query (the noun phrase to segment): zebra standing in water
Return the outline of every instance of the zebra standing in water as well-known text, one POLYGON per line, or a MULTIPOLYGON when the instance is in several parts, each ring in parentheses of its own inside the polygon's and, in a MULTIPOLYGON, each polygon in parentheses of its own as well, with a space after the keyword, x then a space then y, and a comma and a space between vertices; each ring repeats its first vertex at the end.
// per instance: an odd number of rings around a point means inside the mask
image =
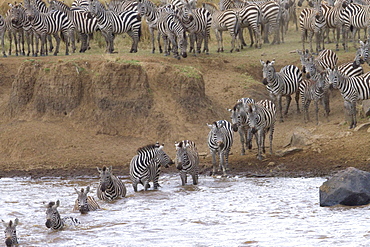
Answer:
POLYGON ((76 194, 77 192, 78 197, 75 202, 75 205, 73 210, 79 210, 81 214, 85 214, 89 212, 90 211, 94 211, 98 209, 100 209, 100 207, 93 197, 87 195, 90 191, 90 187, 88 186, 87 185, 86 190, 83 188, 82 187, 80 192, 77 188, 75 188, 76 194))
POLYGON ((49 202, 47 206, 46 215, 46 222, 45 224, 47 228, 50 228, 54 230, 61 230, 66 226, 76 226, 80 223, 78 219, 71 217, 65 217, 62 219, 57 209, 60 205, 60 201, 58 200, 55 202, 49 202))
POLYGON ((184 186, 187 182, 187 174, 190 174, 192 177, 193 185, 197 185, 198 184, 199 162, 199 156, 194 142, 189 140, 184 140, 180 142, 179 143, 175 142, 176 152, 176 158, 175 163, 177 168, 180 172, 181 182, 182 180, 182 186, 184 186))
POLYGON ((4 232, 5 234, 5 243, 7 247, 19 246, 18 245, 18 241, 16 231, 16 226, 17 226, 19 222, 18 218, 17 217, 14 221, 14 223, 11 219, 8 223, 3 220, 2 221, 3 224, 5 228, 4 232))
POLYGON ((357 124, 357 120, 356 116, 357 112, 356 105, 358 100, 364 100, 370 98, 370 72, 367 73, 360 76, 354 77, 349 77, 342 74, 336 69, 332 70, 327 68, 328 72, 329 84, 332 84, 334 88, 338 88, 342 95, 344 99, 344 106, 348 113, 350 117, 350 124, 349 128, 355 128, 357 124))
POLYGON ((160 173, 161 166, 169 167, 167 166, 174 163, 167 154, 163 150, 164 144, 161 145, 157 142, 156 144, 152 144, 142 147, 137 150, 137 154, 132 159, 130 163, 130 177, 134 191, 137 192, 137 186, 139 183, 143 185, 145 191, 150 187, 149 182, 153 182, 154 189, 158 189, 159 185, 158 181, 160 173))
POLYGON ((237 130, 240 136, 240 141, 242 146, 241 151, 241 155, 245 155, 245 145, 250 149, 252 148, 252 144, 246 141, 250 139, 247 134, 249 134, 248 129, 249 127, 248 122, 248 118, 246 110, 246 106, 251 103, 255 103, 254 99, 248 98, 241 98, 243 99, 239 99, 232 109, 227 109, 231 112, 231 116, 232 128, 235 133, 237 130))
POLYGON ((112 166, 108 167, 105 166, 101 169, 97 167, 97 169, 100 174, 100 181, 97 192, 97 197, 102 200, 112 200, 116 199, 121 196, 121 197, 125 197, 126 193, 126 188, 124 183, 118 178, 114 175, 113 174, 112 170, 112 166))
POLYGON ((272 145, 274 129, 275 124, 276 120, 276 108, 274 103, 268 100, 264 100, 256 103, 252 103, 248 105, 247 114, 248 112, 248 123, 250 128, 249 131, 251 132, 250 139, 254 135, 256 135, 256 140, 258 148, 258 153, 257 158, 262 161, 262 152, 265 153, 265 136, 269 131, 270 149, 270 154, 273 153, 272 149, 272 145))
POLYGON ((89 12, 96 18, 99 25, 99 28, 105 38, 107 44, 106 51, 108 53, 114 53, 114 39, 117 34, 127 33, 132 39, 132 45, 129 53, 136 53, 141 34, 141 20, 137 19, 138 14, 137 11, 126 11, 121 13, 117 13, 113 11, 107 10, 105 8, 98 0, 89 0, 89 12))
POLYGON ((280 117, 280 122, 283 122, 282 101, 282 96, 285 96, 287 100, 286 107, 284 115, 287 115, 289 107, 291 100, 291 95, 295 92, 295 97, 297 108, 297 112, 300 113, 299 106, 299 85, 302 80, 302 73, 299 68, 293 65, 288 65, 282 68, 280 72, 276 72, 274 66, 275 60, 263 62, 265 61, 260 60, 261 64, 263 67, 263 83, 266 87, 269 92, 271 99, 278 104, 278 110, 280 117))
POLYGON ((219 120, 211 124, 206 125, 211 129, 208 135, 207 142, 208 146, 212 155, 212 162, 213 166, 212 175, 216 175, 216 154, 219 153, 219 171, 223 171, 223 176, 227 175, 226 171, 229 170, 228 163, 228 159, 230 150, 233 143, 233 132, 231 124, 225 120, 219 120))

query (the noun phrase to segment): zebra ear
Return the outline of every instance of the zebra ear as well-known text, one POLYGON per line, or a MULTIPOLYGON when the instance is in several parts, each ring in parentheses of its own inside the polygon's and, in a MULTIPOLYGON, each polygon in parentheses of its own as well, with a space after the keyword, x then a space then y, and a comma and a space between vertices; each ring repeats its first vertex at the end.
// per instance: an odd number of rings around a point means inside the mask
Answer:
POLYGON ((19 221, 19 219, 17 217, 14 221, 14 225, 12 226, 16 227, 18 225, 19 221))
POLYGON ((85 194, 88 194, 90 191, 90 186, 87 186, 85 192, 85 194))
POLYGON ((55 205, 52 207, 56 208, 60 206, 60 202, 61 201, 57 200, 55 205))
POLYGON ((100 173, 102 173, 102 170, 98 167, 97 166, 97 171, 100 173))
POLYGON ((365 45, 363 41, 359 40, 360 45, 363 46, 365 45))
POLYGON ((76 187, 74 187, 75 190, 78 195, 80 194, 80 193, 76 187))
POLYGON ((3 219, 2 222, 4 226, 4 227, 8 227, 8 223, 6 223, 3 219))
POLYGON ((266 63, 262 60, 260 60, 261 65, 264 66, 265 64, 266 63))
POLYGON ((272 65, 274 65, 275 61, 275 57, 270 63, 272 65))
POLYGON ((211 130, 213 126, 213 123, 212 125, 207 123, 207 125, 211 130))

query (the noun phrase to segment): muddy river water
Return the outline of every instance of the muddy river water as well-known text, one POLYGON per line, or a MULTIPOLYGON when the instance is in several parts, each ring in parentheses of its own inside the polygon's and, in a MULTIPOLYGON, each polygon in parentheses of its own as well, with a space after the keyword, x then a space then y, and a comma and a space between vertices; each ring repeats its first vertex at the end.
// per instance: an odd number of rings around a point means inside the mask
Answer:
POLYGON ((134 193, 128 177, 121 177, 127 188, 127 197, 113 202, 104 202, 96 198, 98 178, 86 177, 70 180, 58 178, 44 178, 35 180, 27 178, 1 178, 0 219, 7 221, 19 218, 17 230, 20 246, 230 246, 370 246, 370 206, 354 207, 319 207, 319 187, 326 178, 247 178, 243 177, 217 178, 206 176, 200 176, 198 186, 189 185, 182 187, 179 176, 174 174, 160 176, 160 190, 134 193), (59 213, 63 216, 72 216, 78 218, 82 224, 76 227, 70 227, 60 231, 55 231, 45 228, 45 204, 60 199, 59 213), (77 195, 73 187, 79 188, 91 185, 92 194, 103 209, 83 215, 72 210, 77 195))

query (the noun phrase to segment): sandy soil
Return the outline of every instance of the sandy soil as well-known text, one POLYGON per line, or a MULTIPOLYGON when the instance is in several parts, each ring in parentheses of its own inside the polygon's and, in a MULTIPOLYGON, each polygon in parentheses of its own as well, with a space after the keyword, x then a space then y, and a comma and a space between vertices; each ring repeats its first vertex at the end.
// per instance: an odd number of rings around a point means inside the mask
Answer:
MULTIPOLYGON (((153 55, 146 51, 138 54, 98 55, 74 54, 68 57, 63 56, 39 58, 10 57, 0 60, 0 69, 2 76, 0 88, 0 108, 3 118, 0 124, 0 154, 0 177, 29 176, 36 178, 46 176, 74 177, 88 175, 97 176, 96 166, 113 165, 116 175, 127 175, 129 163, 137 148, 158 141, 166 143, 165 149, 171 157, 175 157, 174 142, 185 138, 196 141, 201 158, 202 173, 208 174, 211 168, 211 160, 206 144, 206 137, 209 129, 205 124, 221 119, 230 119, 227 108, 231 108, 240 97, 251 97, 257 100, 269 98, 265 88, 261 83, 262 75, 259 60, 267 57, 252 57, 247 53, 234 55, 213 53, 209 56, 203 55, 196 57, 190 56, 186 59, 178 60, 160 55, 153 55), (51 69, 48 73, 59 75, 65 63, 89 64, 87 73, 93 74, 93 68, 106 66, 105 63, 120 64, 120 58, 143 66, 150 77, 158 78, 155 75, 159 65, 166 69, 175 67, 182 68, 189 66, 196 68, 201 74, 204 81, 204 97, 208 100, 209 105, 191 109, 190 113, 179 112, 170 105, 175 96, 167 94, 171 86, 157 86, 154 91, 155 113, 149 112, 146 120, 151 126, 139 133, 140 124, 125 125, 124 118, 117 119, 123 129, 116 128, 106 129, 109 124, 102 126, 89 114, 95 110, 89 104, 82 102, 78 110, 63 113, 57 112, 36 113, 28 106, 21 111, 10 111, 15 94, 15 81, 22 82, 21 74, 26 78, 35 72, 31 70, 26 73, 24 68, 36 67, 35 63, 43 67, 45 72, 48 65, 51 69), (168 127, 171 131, 164 135, 159 133, 168 127), (57 63, 59 67, 52 67, 49 63, 57 63)), ((321 109, 318 126, 314 122, 313 106, 310 107, 311 122, 304 124, 302 114, 296 114, 294 102, 288 115, 283 123, 277 122, 273 142, 274 155, 267 154, 264 160, 258 162, 255 148, 241 156, 239 137, 236 133, 230 161, 230 175, 255 176, 326 176, 350 166, 370 171, 370 134, 367 127, 358 131, 350 130, 344 120, 342 96, 337 92, 332 91, 331 114, 328 121, 323 117, 321 109), (281 156, 279 155, 291 141, 293 133, 304 136, 302 144, 292 143, 300 150, 281 156)), ((299 57, 295 54, 282 54, 279 64, 283 65, 289 62, 299 65, 299 57)), ((162 172, 176 172, 176 168, 172 167, 162 172)), ((177 80, 176 76, 170 74, 169 82, 177 80)), ((367 122, 367 118, 359 118, 359 124, 367 122)), ((91 83, 79 77, 83 83, 91 83)))

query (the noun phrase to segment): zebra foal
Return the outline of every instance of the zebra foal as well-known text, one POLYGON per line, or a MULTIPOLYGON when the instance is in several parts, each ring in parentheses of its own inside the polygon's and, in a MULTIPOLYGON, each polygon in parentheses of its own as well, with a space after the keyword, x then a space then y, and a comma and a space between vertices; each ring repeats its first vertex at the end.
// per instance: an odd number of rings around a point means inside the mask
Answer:
POLYGON ((199 156, 194 142, 189 140, 184 140, 179 142, 175 142, 176 152, 176 156, 175 163, 177 168, 180 172, 181 182, 182 180, 182 186, 184 186, 187 182, 187 174, 190 174, 192 177, 193 185, 197 185, 198 184, 199 162, 199 156))
POLYGON ((5 243, 7 247, 19 246, 18 245, 18 241, 16 231, 16 226, 17 226, 19 222, 18 218, 17 217, 14 221, 14 223, 11 219, 8 223, 3 220, 2 221, 3 224, 5 228, 4 232, 5 234, 5 243))
POLYGON ((67 217, 61 218, 61 217, 57 209, 60 205, 60 201, 58 200, 55 202, 50 202, 47 204, 46 217, 46 224, 45 222, 46 227, 55 230, 62 230, 64 227, 69 226, 76 226, 80 223, 78 219, 71 217, 67 217))
POLYGON ((116 199, 121 196, 121 197, 125 197, 126 193, 126 188, 124 183, 118 178, 114 175, 113 174, 112 170, 112 166, 108 167, 104 166, 102 169, 98 168, 97 169, 100 174, 100 181, 97 192, 97 197, 102 200, 106 200, 110 201, 116 199))
POLYGON ((130 177, 134 191, 137 192, 137 187, 139 183, 143 185, 145 191, 150 187, 149 182, 153 182, 154 189, 158 189, 159 185, 158 181, 160 173, 161 166, 169 167, 167 166, 174 163, 170 158, 163 150, 164 144, 161 145, 157 142, 156 144, 152 144, 142 147, 137 150, 137 154, 132 159, 130 163, 130 177))
POLYGON ((278 106, 278 110, 280 117, 280 122, 283 122, 282 103, 282 96, 285 96, 287 100, 286 107, 284 115, 287 115, 289 107, 291 100, 291 95, 295 92, 295 99, 297 107, 297 113, 300 113, 299 106, 299 85, 302 80, 302 73, 299 68, 293 65, 288 65, 284 67, 277 73, 274 67, 275 60, 265 62, 261 60, 260 61, 263 68, 262 70, 263 74, 263 79, 262 83, 267 86, 266 87, 269 92, 271 98, 278 106))
MULTIPOLYGON (((265 136, 269 131, 270 149, 270 154, 273 153, 272 149, 272 145, 274 129, 275 124, 276 120, 276 109, 275 104, 271 101, 267 100, 263 100, 256 103, 252 103, 248 105, 247 114, 248 112, 248 122, 250 134, 250 139, 254 135, 256 136, 256 140, 258 148, 258 152, 257 157, 259 160, 263 160, 262 152, 265 153, 265 136)), ((251 140, 248 141, 251 142, 251 140)))
POLYGON ((233 132, 231 124, 225 120, 219 120, 207 125, 210 129, 208 136, 207 141, 208 146, 212 155, 212 162, 213 166, 212 175, 216 175, 216 154, 219 153, 219 171, 222 171, 224 177, 227 175, 227 170, 229 170, 228 163, 228 159, 230 150, 233 143, 233 132))
POLYGON ((90 191, 90 187, 88 186, 85 188, 87 189, 81 188, 80 192, 77 188, 75 188, 76 194, 77 192, 78 197, 75 202, 75 206, 74 206, 73 210, 80 211, 81 214, 85 214, 89 212, 90 211, 94 211, 98 209, 100 209, 100 207, 93 197, 87 195, 90 191))

